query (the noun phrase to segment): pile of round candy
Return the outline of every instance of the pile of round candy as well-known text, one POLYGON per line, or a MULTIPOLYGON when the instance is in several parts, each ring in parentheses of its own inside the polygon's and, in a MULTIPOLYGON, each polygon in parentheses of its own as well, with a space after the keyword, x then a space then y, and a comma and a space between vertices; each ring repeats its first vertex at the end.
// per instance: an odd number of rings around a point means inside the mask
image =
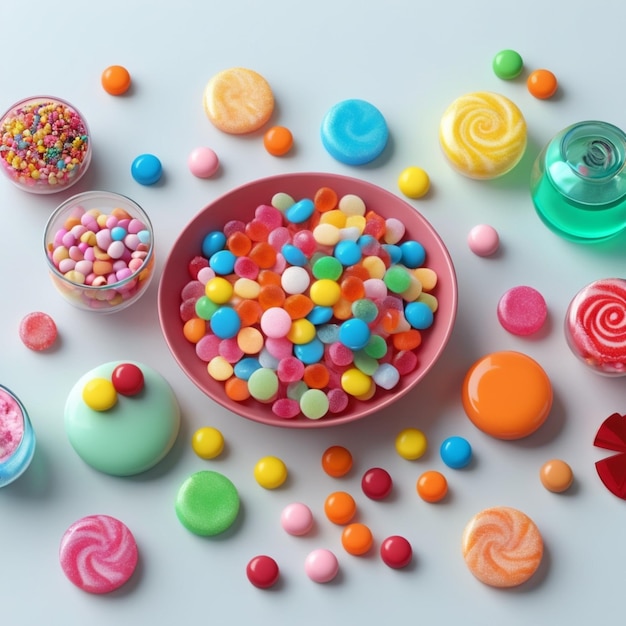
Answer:
POLYGON ((400 220, 379 215, 355 194, 340 196, 330 187, 322 187, 310 198, 295 200, 286 193, 276 193, 269 204, 258 205, 250 222, 232 220, 204 237, 201 254, 189 259, 189 280, 182 289, 180 310, 185 338, 194 344, 197 356, 206 363, 209 377, 224 382, 225 392, 231 400, 270 403, 274 414, 287 420, 302 415, 311 420, 345 411, 353 400, 368 401, 379 389, 391 390, 401 378, 418 368, 417 350, 422 342, 422 333, 432 325, 437 307, 437 274, 425 265, 426 251, 421 243, 405 238, 405 228, 400 220))

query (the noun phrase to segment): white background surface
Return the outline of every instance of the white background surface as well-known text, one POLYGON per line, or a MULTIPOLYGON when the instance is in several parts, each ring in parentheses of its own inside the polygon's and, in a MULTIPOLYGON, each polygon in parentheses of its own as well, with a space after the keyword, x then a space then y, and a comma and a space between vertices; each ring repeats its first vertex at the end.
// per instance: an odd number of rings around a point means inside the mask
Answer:
POLYGON ((21 398, 31 415, 39 444, 31 467, 20 480, 0 491, 0 594, 3 625, 45 624, 298 623, 423 623, 605 624, 622 614, 625 504, 602 487, 593 464, 606 454, 592 446, 596 429, 609 414, 624 411, 625 379, 603 379, 581 365, 567 349, 561 328, 567 304, 580 288, 595 279, 624 274, 624 236, 602 246, 578 246, 555 237, 536 218, 528 191, 529 166, 542 146, 564 126, 589 118, 625 126, 623 70, 623 3, 618 1, 505 4, 483 0, 425 4, 411 1, 223 2, 110 2, 40 8, 16 5, 4 21, 0 109, 26 96, 49 93, 67 99, 83 111, 93 134, 94 158, 88 175, 72 191, 46 197, 28 195, 0 179, 2 198, 0 380, 21 398), (362 177, 397 193, 396 177, 407 165, 419 165, 431 173, 432 193, 414 204, 442 235, 457 267, 460 307, 455 332, 442 358, 421 386, 391 409, 353 425, 305 432, 264 427, 232 415, 203 396, 177 367, 161 336, 156 307, 158 276, 137 306, 113 316, 88 315, 65 304, 49 282, 40 248, 46 217, 65 197, 86 189, 107 189, 131 196, 148 210, 155 227, 159 273, 175 237, 192 216, 215 197, 249 180, 282 172, 320 170, 362 177), (62 428, 65 397, 78 376, 102 362, 134 358, 157 368, 173 386, 182 408, 183 424, 177 444, 165 461, 144 475, 123 479, 102 475, 84 464, 73 451, 62 428), (499 442, 477 431, 465 417, 460 401, 460 384, 469 365, 488 352, 517 349, 540 361, 554 383, 555 403, 549 419, 535 435, 517 442, 499 442), (526 116, 530 137, 526 157, 513 173, 495 182, 478 182, 462 178, 446 165, 437 142, 438 121, 446 106, 459 95, 476 90, 495 90, 513 99, 526 116), (460 552, 461 530, 476 512, 500 504, 523 509, 538 524, 547 546, 543 566, 529 584, 507 592, 482 585, 467 571, 460 552), (100 597, 81 592, 64 577, 58 562, 58 544, 65 529, 81 516, 102 512, 122 519, 137 537, 141 558, 133 581, 112 595, 100 597), (217 71, 236 66, 250 67, 268 78, 278 102, 273 121, 291 128, 297 145, 288 157, 274 158, 264 152, 261 134, 239 138, 220 133, 206 119, 201 103, 204 85, 217 71), (318 135, 322 116, 335 102, 350 97, 368 99, 385 114, 391 133, 390 147, 376 163, 360 168, 342 166, 325 153, 318 135), (191 534, 177 522, 173 505, 176 491, 189 473, 210 468, 228 474, 240 491, 243 509, 236 527, 220 538, 204 539, 191 534), (505 290, 520 283, 534 286, 544 294, 551 314, 547 327, 535 338, 508 335, 496 322, 496 303, 505 290), (325 495, 339 488, 352 492, 360 507, 359 519, 371 527, 378 542, 369 557, 352 557, 342 551, 339 531, 322 516, 325 495), (501 82, 490 69, 493 56, 504 47, 519 50, 529 71, 546 66, 560 78, 559 94, 550 101, 534 100, 522 79, 501 82), (44 309, 56 319, 61 337, 57 350, 44 354, 29 352, 19 341, 17 327, 24 314, 44 309), (340 558, 341 573, 331 585, 316 585, 303 574, 304 557, 315 547, 330 547, 340 558), (315 532, 304 538, 288 537, 278 525, 281 508, 296 499, 308 503, 317 519, 315 532), (554 456, 570 462, 577 479, 572 489, 562 496, 547 492, 538 481, 539 466, 554 456), (274 556, 281 568, 281 582, 269 592, 256 589, 244 577, 247 560, 262 552, 274 556), (288 483, 275 492, 257 486, 251 470, 259 457, 270 454, 282 457, 291 471, 288 483), (203 424, 219 427, 227 440, 227 453, 212 462, 197 458, 189 445, 192 432, 203 424), (377 556, 381 539, 401 533, 414 545, 414 564, 405 571, 390 570, 377 556), (446 470, 438 454, 439 443, 452 434, 468 437, 476 455, 470 469, 446 470), (359 490, 361 473, 375 464, 387 468, 394 480, 394 494, 385 502, 368 501, 359 490), (502 245, 496 258, 474 257, 465 243, 469 228, 484 221, 499 229, 502 245), (323 450, 334 443, 349 447, 356 462, 351 475, 339 481, 324 475, 319 464, 323 450), (221 172, 211 180, 194 179, 185 166, 188 153, 199 144, 214 148, 222 160, 221 172), (424 430, 430 442, 429 453, 417 462, 399 458, 393 444, 396 434, 409 425, 424 430), (428 505, 415 494, 416 477, 427 469, 443 470, 451 491, 444 503, 428 505), (158 186, 142 187, 130 178, 130 162, 141 152, 154 152, 163 162, 165 174, 158 186), (110 64, 124 64, 134 77, 131 94, 112 98, 100 88, 100 73, 110 64))

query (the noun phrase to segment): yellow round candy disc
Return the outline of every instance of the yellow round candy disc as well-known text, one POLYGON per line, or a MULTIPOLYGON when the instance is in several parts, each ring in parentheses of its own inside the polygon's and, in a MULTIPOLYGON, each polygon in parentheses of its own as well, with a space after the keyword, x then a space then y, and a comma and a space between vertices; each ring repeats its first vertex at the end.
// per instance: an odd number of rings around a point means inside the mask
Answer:
POLYGON ((192 437, 192 447, 195 453, 200 457, 204 459, 212 459, 218 456, 222 453, 225 444, 223 435, 218 429, 211 427, 203 427, 195 431, 192 437))
POLYGON ((267 489, 274 489, 279 487, 284 483, 287 478, 288 472, 285 463, 279 458, 272 456, 267 456, 260 459, 255 466, 254 471, 254 476, 259 485, 267 489))
POLYGON ((398 181, 398 186, 401 192, 406 196, 413 199, 417 199, 422 197, 430 190, 430 180, 428 175, 422 168, 415 166, 411 166, 404 169, 399 176, 398 181))
POLYGON ((94 378, 87 382, 83 389, 82 396, 85 403, 92 409, 96 411, 106 411, 112 408, 117 403, 117 393, 111 380, 103 378, 94 378))

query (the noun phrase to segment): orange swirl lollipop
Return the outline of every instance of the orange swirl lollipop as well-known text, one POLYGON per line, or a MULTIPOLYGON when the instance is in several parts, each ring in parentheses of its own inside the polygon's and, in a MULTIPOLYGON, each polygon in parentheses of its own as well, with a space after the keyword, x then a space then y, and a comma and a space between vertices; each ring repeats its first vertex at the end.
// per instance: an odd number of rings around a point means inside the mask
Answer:
POLYGON ((467 565, 473 575, 485 584, 500 588, 517 586, 527 581, 535 572, 539 566, 543 555, 543 541, 537 526, 527 515, 516 509, 508 507, 495 507, 484 510, 473 517, 465 528, 462 539, 462 552, 467 565))
POLYGON ((454 169, 466 176, 477 179, 490 179, 498 177, 510 171, 522 159, 527 143, 527 129, 525 120, 519 108, 509 99, 499 94, 488 92, 476 92, 459 97, 447 108, 440 122, 439 133, 440 144, 447 159, 454 169))

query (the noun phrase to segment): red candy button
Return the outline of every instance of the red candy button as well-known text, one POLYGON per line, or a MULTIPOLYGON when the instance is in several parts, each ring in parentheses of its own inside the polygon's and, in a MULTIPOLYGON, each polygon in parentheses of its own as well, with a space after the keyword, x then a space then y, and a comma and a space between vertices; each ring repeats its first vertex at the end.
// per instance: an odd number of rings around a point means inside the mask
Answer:
POLYGON ((274 559, 265 555, 260 555, 252 559, 247 565, 246 572, 249 581, 255 586, 262 589, 271 587, 276 583, 279 577, 279 567, 274 559))
POLYGON ((412 559, 412 547, 408 540, 403 537, 398 535, 387 537, 382 543, 380 549, 380 554, 383 561, 387 566, 395 569, 399 569, 407 566, 412 559))
POLYGON ((121 394, 127 396, 132 396, 137 394, 144 388, 144 378, 142 370, 136 365, 131 363, 124 363, 115 367, 112 373, 111 378, 112 383, 116 391, 121 394))
POLYGON ((388 496, 392 488, 392 481, 391 477, 387 471, 381 468, 375 467, 366 471, 362 478, 361 486, 364 493, 368 498, 375 500, 381 500, 388 496))

